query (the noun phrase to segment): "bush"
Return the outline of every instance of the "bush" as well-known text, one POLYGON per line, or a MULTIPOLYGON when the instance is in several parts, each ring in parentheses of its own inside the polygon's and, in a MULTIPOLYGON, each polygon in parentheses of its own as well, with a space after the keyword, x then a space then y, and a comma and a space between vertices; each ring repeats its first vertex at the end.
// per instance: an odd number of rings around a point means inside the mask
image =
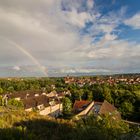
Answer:
POLYGON ((14 99, 10 99, 9 101, 8 99, 8 105, 10 106, 14 106, 19 108, 23 108, 24 106, 22 102, 14 99))

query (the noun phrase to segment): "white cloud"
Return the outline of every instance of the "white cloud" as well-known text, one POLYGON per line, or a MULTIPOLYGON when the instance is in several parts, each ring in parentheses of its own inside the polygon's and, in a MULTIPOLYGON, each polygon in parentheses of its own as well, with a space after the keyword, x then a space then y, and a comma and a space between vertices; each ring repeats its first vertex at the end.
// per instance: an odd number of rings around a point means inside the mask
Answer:
POLYGON ((80 28, 83 28, 85 25, 85 23, 92 20, 92 18, 89 13, 83 12, 78 13, 74 8, 72 11, 69 11, 65 12, 66 19, 66 23, 67 22, 71 24, 80 28))
POLYGON ((72 68, 68 68, 66 69, 62 69, 61 68, 60 73, 88 73, 101 72, 112 72, 110 70, 106 69, 100 69, 86 68, 75 68, 77 69, 72 68))
POLYGON ((105 39, 108 40, 115 40, 117 37, 117 35, 111 34, 105 34, 105 39))
POLYGON ((91 49, 87 55, 89 58, 98 59, 110 59, 115 60, 113 59, 120 60, 126 59, 130 60, 128 59, 133 59, 140 58, 140 45, 132 42, 128 42, 123 40, 115 40, 113 41, 108 41, 104 42, 104 44, 101 43, 103 42, 99 42, 98 45, 98 47, 95 47, 91 49))
MULTIPOLYGON (((71 70, 70 66, 76 67, 83 66, 82 71, 80 67, 71 71, 80 71, 86 72, 86 68, 89 64, 97 67, 92 68, 94 71, 98 66, 98 69, 104 69, 106 70, 110 64, 107 60, 111 59, 115 61, 119 61, 116 67, 126 60, 130 61, 134 61, 139 58, 139 45, 130 42, 117 40, 117 36, 114 32, 122 20, 122 16, 125 10, 121 10, 120 12, 116 13, 111 12, 107 15, 103 15, 95 8, 96 4, 91 0, 87 0, 87 12, 81 5, 84 0, 63 0, 63 5, 65 10, 62 10, 62 0, 43 0, 37 1, 31 0, 27 2, 25 1, 13 0, 11 3, 11 0, 4 0, 0 6, 0 36, 7 38, 14 41, 20 45, 33 55, 43 66, 43 69, 48 71, 50 69, 56 67, 67 67, 71 70), (81 35, 81 31, 85 26, 86 22, 90 22, 94 24, 86 30, 90 33, 81 35), (98 35, 102 34, 102 35, 98 40, 98 35), (102 61, 102 63, 98 63, 97 60, 102 61), (98 41, 92 42, 97 39, 98 41), (106 65, 103 68, 102 65, 106 65), (137 47, 130 47, 135 46, 137 47)), ((34 65, 32 61, 28 59, 25 55, 20 52, 13 46, 9 42, 4 42, 1 38, 0 45, 3 47, 0 47, 0 66, 6 65, 7 66, 15 66, 14 69, 19 71, 19 68, 14 65, 19 65, 24 67, 30 65, 30 66, 34 65)))
POLYGON ((0 9, 0 21, 8 23, 16 27, 17 28, 23 29, 24 31, 28 31, 37 33, 41 32, 44 33, 45 31, 45 27, 44 29, 42 25, 41 27, 39 20, 35 19, 32 17, 22 14, 18 13, 8 12, 2 9, 0 9))
POLYGON ((130 18, 125 20, 124 23, 129 26, 130 26, 135 29, 140 29, 140 13, 138 13, 136 14, 130 18))
POLYGON ((18 71, 22 70, 21 69, 19 66, 15 66, 14 65, 13 70, 18 71))

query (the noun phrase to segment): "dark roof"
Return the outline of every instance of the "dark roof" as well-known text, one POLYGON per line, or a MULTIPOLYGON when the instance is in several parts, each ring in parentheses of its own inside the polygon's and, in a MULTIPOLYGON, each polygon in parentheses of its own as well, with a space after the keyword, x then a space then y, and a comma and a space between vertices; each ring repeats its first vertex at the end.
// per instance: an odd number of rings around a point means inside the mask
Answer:
POLYGON ((33 91, 28 90, 24 91, 19 91, 12 93, 8 94, 8 97, 11 98, 18 98, 18 97, 22 99, 25 99, 26 97, 30 98, 28 97, 34 97, 36 93, 37 94, 41 95, 41 91, 33 91), (28 96, 27 97, 27 95, 28 95, 28 96))
POLYGON ((26 109, 34 107, 38 107, 36 106, 43 104, 45 106, 49 106, 49 100, 45 95, 41 95, 41 96, 34 97, 25 99, 22 100, 25 108, 26 109))
POLYGON ((99 112, 100 114, 104 114, 108 112, 112 112, 118 109, 111 104, 105 100, 102 104, 99 112))
POLYGON ((102 104, 99 111, 100 116, 101 114, 104 115, 109 113, 113 113, 116 117, 117 115, 117 118, 121 118, 120 113, 118 112, 116 107, 105 100, 102 104))
POLYGON ((102 102, 95 101, 94 104, 95 105, 102 105, 104 103, 102 102))
POLYGON ((39 105, 43 104, 46 105, 44 106, 49 105, 49 100, 47 96, 43 95, 39 96, 33 98, 36 100, 38 106, 39 105))
POLYGON ((16 93, 12 93, 8 94, 8 97, 11 98, 16 98, 21 97, 19 98, 24 99, 26 97, 26 93, 24 92, 14 92, 16 93))
POLYGON ((37 104, 35 100, 33 99, 35 98, 29 98, 22 100, 22 101, 24 105, 24 108, 27 109, 31 108, 36 107, 37 104))

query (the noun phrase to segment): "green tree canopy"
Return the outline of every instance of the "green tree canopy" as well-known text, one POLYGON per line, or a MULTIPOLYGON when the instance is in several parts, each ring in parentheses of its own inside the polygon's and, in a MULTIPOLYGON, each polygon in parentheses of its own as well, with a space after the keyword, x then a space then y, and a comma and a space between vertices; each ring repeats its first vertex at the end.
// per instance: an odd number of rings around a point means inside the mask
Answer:
POLYGON ((67 97, 64 97, 62 102, 63 104, 63 114, 66 115, 70 115, 72 110, 72 104, 71 100, 67 97))
POLYGON ((0 86, 0 94, 4 93, 3 92, 3 90, 0 86))
POLYGON ((127 116, 131 115, 132 111, 133 113, 134 108, 132 103, 130 102, 124 101, 126 102, 123 102, 120 106, 120 108, 119 108, 122 113, 123 116, 127 116))
POLYGON ((24 106, 22 102, 14 99, 10 99, 9 101, 8 99, 8 105, 10 105, 11 107, 11 105, 16 107, 21 108, 24 106))
POLYGON ((103 90, 104 94, 103 94, 105 99, 109 102, 112 103, 113 101, 112 97, 111 96, 111 91, 108 87, 104 86, 103 90))

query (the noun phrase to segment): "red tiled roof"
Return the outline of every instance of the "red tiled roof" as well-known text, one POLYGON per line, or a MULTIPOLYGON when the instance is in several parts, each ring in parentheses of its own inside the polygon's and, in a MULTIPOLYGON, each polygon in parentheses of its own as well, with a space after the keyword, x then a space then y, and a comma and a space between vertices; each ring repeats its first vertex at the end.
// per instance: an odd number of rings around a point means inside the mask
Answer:
POLYGON ((83 108, 83 107, 88 105, 92 102, 91 101, 81 100, 83 101, 78 101, 76 100, 74 104, 73 109, 76 110, 83 108))

